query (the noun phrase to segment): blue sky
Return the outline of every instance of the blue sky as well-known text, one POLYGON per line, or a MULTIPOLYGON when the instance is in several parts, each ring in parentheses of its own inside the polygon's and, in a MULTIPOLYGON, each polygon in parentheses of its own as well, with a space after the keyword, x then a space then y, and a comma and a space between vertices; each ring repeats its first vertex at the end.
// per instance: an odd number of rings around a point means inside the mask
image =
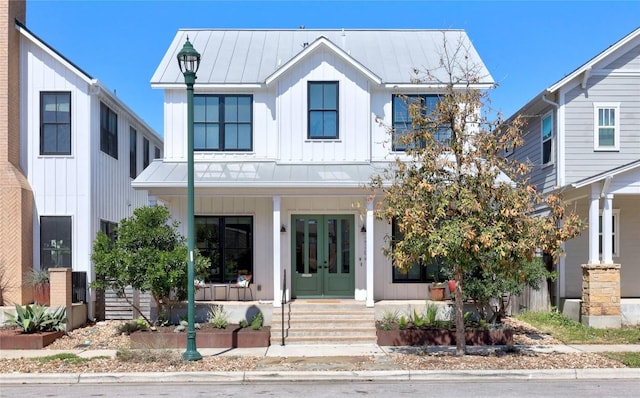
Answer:
POLYGON ((311 29, 336 28, 465 29, 486 65, 500 86, 491 93, 492 107, 509 116, 536 95, 614 43, 640 26, 640 0, 620 1, 387 1, 380 0, 358 1, 217 1, 212 0, 190 1, 94 1, 27 0, 27 27, 81 68, 112 90, 153 128, 163 136, 163 96, 161 90, 151 89, 149 81, 178 28, 297 28, 301 25, 311 29))

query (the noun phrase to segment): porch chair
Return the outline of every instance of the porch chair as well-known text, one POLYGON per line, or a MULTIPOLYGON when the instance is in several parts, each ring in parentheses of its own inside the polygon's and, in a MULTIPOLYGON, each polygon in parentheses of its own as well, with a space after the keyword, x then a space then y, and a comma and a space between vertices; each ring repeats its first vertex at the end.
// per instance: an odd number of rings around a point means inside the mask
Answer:
MULTIPOLYGON (((243 291, 243 301, 246 301, 246 291, 249 290, 250 294, 251 301, 253 301, 253 297, 251 285, 252 275, 239 275, 235 283, 232 282, 229 286, 229 289, 237 289, 237 298, 239 302, 239 290, 242 289, 243 291)), ((231 292, 230 295, 231 297, 231 292)))

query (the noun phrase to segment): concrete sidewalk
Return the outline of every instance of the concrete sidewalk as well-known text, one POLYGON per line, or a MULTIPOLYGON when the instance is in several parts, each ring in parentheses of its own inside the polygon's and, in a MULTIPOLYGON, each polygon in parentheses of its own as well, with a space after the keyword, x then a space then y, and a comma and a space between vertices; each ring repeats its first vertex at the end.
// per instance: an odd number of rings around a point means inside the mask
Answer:
MULTIPOLYGON (((455 346, 417 346, 413 347, 403 346, 379 346, 374 344, 315 345, 288 345, 284 346, 274 345, 268 347, 252 348, 199 348, 198 352, 203 356, 215 356, 220 355, 266 357, 332 357, 365 356, 381 356, 396 353, 413 353, 417 352, 442 353, 455 353, 455 346)), ((542 353, 591 353, 614 352, 640 352, 640 344, 634 345, 521 345, 513 346, 520 350, 542 353)), ((34 358, 55 355, 61 353, 71 353, 87 358, 102 356, 115 357, 117 350, 72 349, 66 350, 54 350, 42 349, 40 350, 0 350, 0 359, 34 358)), ((488 353, 504 349, 506 346, 467 346, 467 350, 470 354, 477 353, 488 353)), ((183 348, 175 351, 184 352, 183 348)))

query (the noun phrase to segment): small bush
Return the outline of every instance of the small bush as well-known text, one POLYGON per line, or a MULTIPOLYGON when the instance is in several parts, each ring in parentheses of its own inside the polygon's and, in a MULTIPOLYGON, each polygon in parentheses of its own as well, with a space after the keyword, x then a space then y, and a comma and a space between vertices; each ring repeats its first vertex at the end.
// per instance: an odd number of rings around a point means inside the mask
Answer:
POLYGON ((229 315, 228 314, 221 305, 212 305, 209 310, 208 317, 209 323, 211 323, 215 328, 224 329, 228 326, 228 319, 229 315))
POLYGON ((246 319, 244 319, 240 321, 239 326, 240 328, 244 328, 248 327, 248 323, 246 319))
POLYGON ((64 308, 59 308, 53 312, 48 312, 47 307, 38 304, 30 305, 26 305, 24 308, 17 304, 15 305, 16 315, 5 312, 7 318, 6 325, 18 327, 24 333, 30 333, 56 331, 64 331, 66 328, 66 313, 64 308))
POLYGON ((401 330, 405 330, 407 326, 408 321, 406 317, 403 315, 399 317, 398 324, 398 328, 401 330))
POLYGON ((434 325, 436 322, 436 318, 438 310, 438 306, 434 304, 430 304, 427 306, 426 313, 426 320, 429 325, 434 325))
POLYGON ((420 328, 424 326, 427 322, 427 318, 426 318, 421 314, 420 314, 414 309, 412 317, 412 322, 414 326, 420 328))
POLYGON ((148 326, 146 322, 142 319, 135 320, 129 321, 118 326, 117 329, 118 333, 128 335, 135 332, 139 330, 147 330, 148 326))
POLYGON ((263 314, 260 312, 258 312, 253 318, 251 322, 251 328, 254 330, 258 330, 262 327, 263 323, 263 314))
POLYGON ((167 362, 169 364, 178 364, 181 362, 181 358, 179 354, 173 351, 167 350, 160 350, 148 349, 141 350, 121 349, 116 352, 116 359, 122 362, 135 363, 167 362))

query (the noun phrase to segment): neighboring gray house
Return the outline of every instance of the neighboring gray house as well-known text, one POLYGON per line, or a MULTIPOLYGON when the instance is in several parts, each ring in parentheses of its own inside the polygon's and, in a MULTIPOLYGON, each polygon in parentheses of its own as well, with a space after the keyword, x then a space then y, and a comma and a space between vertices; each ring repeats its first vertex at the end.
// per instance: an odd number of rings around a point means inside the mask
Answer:
POLYGON ((532 163, 534 167, 531 176, 532 182, 544 193, 560 193, 568 203, 568 209, 577 211, 589 226, 579 236, 565 244, 566 255, 555 266, 559 273, 559 278, 552 292, 554 303, 565 312, 587 324, 597 326, 628 324, 637 324, 640 319, 640 300, 634 302, 633 298, 640 298, 640 29, 637 29, 538 95, 516 113, 524 116, 528 121, 525 130, 525 145, 515 149, 509 155, 532 163))

